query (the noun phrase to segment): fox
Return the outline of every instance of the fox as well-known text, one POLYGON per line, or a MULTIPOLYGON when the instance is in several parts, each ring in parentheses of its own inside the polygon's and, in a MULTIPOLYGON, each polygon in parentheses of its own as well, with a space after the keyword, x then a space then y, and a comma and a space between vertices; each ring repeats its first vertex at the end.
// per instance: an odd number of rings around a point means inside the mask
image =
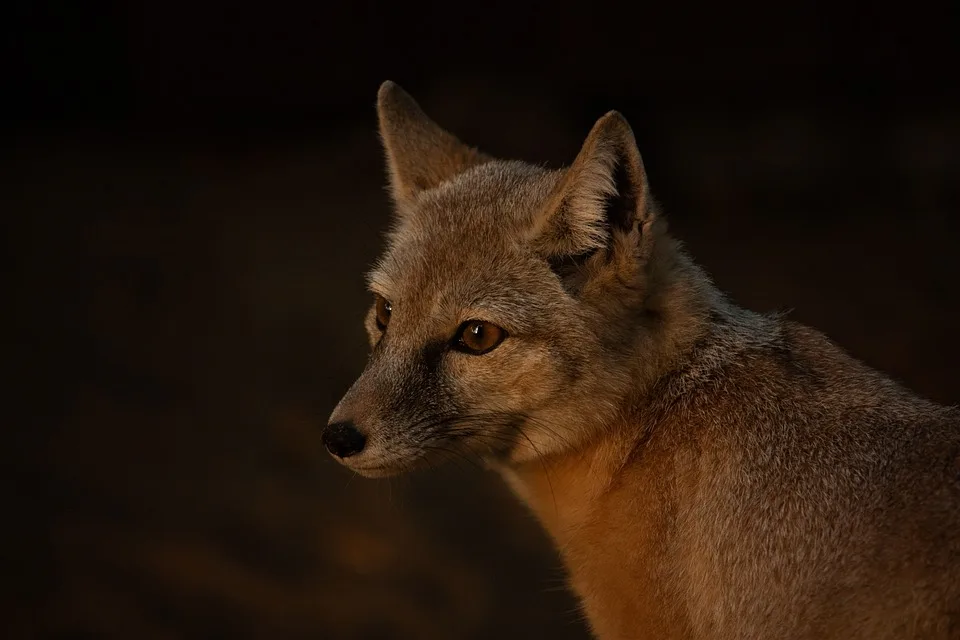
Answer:
POLYGON ((373 478, 409 473, 458 456, 473 456, 504 479, 550 535, 593 637, 610 639, 959 639, 960 635, 960 409, 929 401, 850 355, 828 337, 777 312, 761 313, 742 308, 718 288, 671 232, 650 188, 632 128, 621 112, 610 111, 596 121, 572 162, 558 169, 489 155, 442 128, 397 84, 388 80, 378 88, 377 113, 393 215, 384 250, 366 277, 372 300, 364 321, 371 348, 365 368, 335 407, 319 439, 334 459, 357 474, 373 478))

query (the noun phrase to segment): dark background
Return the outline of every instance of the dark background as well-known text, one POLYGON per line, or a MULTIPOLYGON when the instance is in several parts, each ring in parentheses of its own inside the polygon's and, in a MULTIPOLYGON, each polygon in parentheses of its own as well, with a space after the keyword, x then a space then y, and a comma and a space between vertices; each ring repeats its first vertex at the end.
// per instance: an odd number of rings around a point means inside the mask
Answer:
POLYGON ((889 9, 812 3, 801 9, 700 5, 640 6, 479 3, 211 3, 168 1, 115 3, 17 2, 4 10, 4 218, 7 261, 8 417, 5 422, 2 545, 9 637, 572 638, 586 634, 552 548, 534 521, 492 474, 452 467, 388 482, 353 478, 320 450, 318 430, 365 360, 363 273, 378 254, 389 215, 373 105, 378 84, 389 77, 407 88, 437 121, 487 152, 558 166, 571 160, 596 117, 615 107, 633 123, 654 189, 677 233, 723 289, 754 310, 793 309, 792 317, 822 329, 856 355, 931 398, 950 404, 960 398, 957 285, 960 116, 954 91, 956 26, 947 6, 912 3, 889 9))

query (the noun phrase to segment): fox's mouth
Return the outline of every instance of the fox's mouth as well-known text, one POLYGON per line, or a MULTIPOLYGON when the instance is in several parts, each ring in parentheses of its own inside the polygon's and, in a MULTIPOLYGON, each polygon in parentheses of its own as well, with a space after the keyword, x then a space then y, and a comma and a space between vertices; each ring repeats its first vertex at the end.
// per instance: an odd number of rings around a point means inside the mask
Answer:
POLYGON ((351 421, 341 421, 329 424, 325 429, 322 437, 324 445, 331 456, 341 464, 360 475, 371 478, 395 476, 423 465, 421 460, 430 449, 429 444, 399 450, 375 436, 371 437, 368 431, 359 427, 351 421))
POLYGON ((376 459, 372 460, 359 459, 368 456, 360 456, 345 458, 341 458, 335 455, 331 456, 341 464, 357 474, 367 478, 384 478, 396 476, 422 468, 431 466, 432 462, 426 452, 411 453, 403 456, 398 456, 390 459, 380 456, 376 450, 368 452, 376 459))
POLYGON ((484 467, 489 458, 500 457, 492 451, 478 451, 471 447, 469 443, 459 438, 445 438, 440 440, 423 442, 417 447, 402 453, 395 451, 386 452, 374 443, 366 448, 363 452, 353 456, 341 457, 331 452, 331 456, 341 464, 352 471, 367 478, 383 478, 392 477, 428 468, 441 466, 449 462, 466 461, 477 467, 484 467))

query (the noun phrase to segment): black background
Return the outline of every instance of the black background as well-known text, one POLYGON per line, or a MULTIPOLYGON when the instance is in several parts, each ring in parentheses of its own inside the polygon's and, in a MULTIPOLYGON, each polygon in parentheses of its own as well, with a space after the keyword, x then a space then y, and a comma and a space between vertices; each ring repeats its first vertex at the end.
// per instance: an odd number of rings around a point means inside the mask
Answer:
POLYGON ((19 2, 4 10, 6 211, 9 398, 3 497, 9 516, 2 534, 12 637, 585 637, 554 552, 534 521, 495 478, 476 469, 451 467, 387 482, 353 478, 320 451, 319 428, 365 358, 363 273, 378 254, 389 215, 373 109, 377 86, 387 78, 401 83, 443 126, 490 153, 558 166, 571 160, 596 117, 615 107, 629 118, 670 225, 725 291, 756 310, 785 309, 928 397, 950 404, 960 397, 956 252, 960 127, 955 88, 956 25, 947 5, 912 3, 891 8, 819 3, 763 8, 729 3, 644 5, 529 3, 192 3, 171 1, 122 3, 19 2))

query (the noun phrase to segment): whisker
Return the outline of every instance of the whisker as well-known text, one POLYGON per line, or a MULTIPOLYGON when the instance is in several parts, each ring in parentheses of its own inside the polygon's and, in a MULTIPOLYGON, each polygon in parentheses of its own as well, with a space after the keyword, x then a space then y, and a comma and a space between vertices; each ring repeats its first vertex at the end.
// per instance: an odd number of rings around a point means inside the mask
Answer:
POLYGON ((454 449, 434 444, 429 444, 424 446, 424 449, 434 452, 438 452, 447 456, 444 460, 452 460, 451 456, 456 456, 457 460, 462 460, 480 469, 473 460, 454 449))
POLYGON ((520 430, 517 431, 527 440, 534 452, 542 467, 550 489, 555 511, 555 516, 559 518, 559 513, 557 505, 555 492, 552 483, 545 458, 541 454, 527 434, 520 430))
MULTIPOLYGON (((408 437, 417 440, 417 446, 441 457, 441 462, 453 461, 459 467, 460 460, 476 468, 484 468, 473 459, 486 463, 477 446, 484 446, 487 455, 502 454, 516 446, 521 438, 526 441, 542 468, 551 492, 555 514, 560 515, 547 457, 537 446, 523 427, 530 425, 549 435, 562 445, 570 447, 569 439, 547 423, 526 413, 509 411, 464 412, 453 410, 419 415, 406 431, 408 437)), ((432 462, 428 461, 429 466, 435 466, 432 462)))

